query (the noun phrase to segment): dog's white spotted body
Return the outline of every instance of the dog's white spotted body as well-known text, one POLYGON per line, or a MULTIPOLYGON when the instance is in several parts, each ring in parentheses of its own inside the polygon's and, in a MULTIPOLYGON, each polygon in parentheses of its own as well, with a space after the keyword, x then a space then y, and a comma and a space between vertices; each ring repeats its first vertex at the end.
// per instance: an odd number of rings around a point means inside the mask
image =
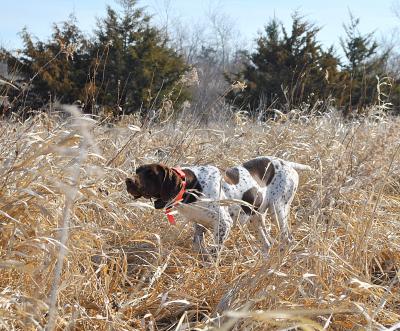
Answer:
MULTIPOLYGON (((297 189, 299 178, 296 170, 310 170, 309 166, 287 161, 274 157, 267 156, 255 158, 240 165, 227 169, 224 173, 214 166, 197 166, 183 167, 182 171, 186 173, 186 184, 182 202, 175 205, 174 209, 189 220, 195 222, 195 229, 194 244, 199 251, 205 250, 203 243, 204 227, 213 229, 216 251, 221 248, 234 223, 238 218, 242 221, 248 221, 255 230, 257 235, 263 246, 263 252, 266 256, 272 243, 265 220, 268 209, 273 218, 277 219, 283 239, 289 241, 291 237, 289 232, 288 221, 290 207, 297 189)), ((172 168, 159 164, 152 164, 139 167, 133 179, 127 178, 127 190, 135 197, 156 198, 155 205, 157 209, 163 208, 173 201, 183 190, 182 178, 172 168)))
MULTIPOLYGON (((273 167, 274 175, 270 183, 264 186, 255 178, 245 166, 241 165, 234 167, 228 170, 237 169, 238 183, 230 183, 225 181, 218 168, 211 166, 197 166, 182 168, 191 170, 196 176, 202 188, 202 198, 194 204, 179 204, 177 210, 188 219, 200 224, 205 227, 214 229, 214 237, 217 244, 222 245, 235 221, 240 217, 241 221, 248 221, 255 230, 264 248, 263 253, 267 253, 271 244, 268 228, 265 223, 266 212, 269 210, 273 218, 277 220, 284 240, 291 240, 288 225, 290 207, 297 189, 299 177, 295 169, 308 170, 309 166, 282 160, 277 157, 258 157, 256 160, 269 162, 269 167, 273 167), (256 210, 246 216, 239 204, 224 205, 222 201, 227 199, 242 200, 245 193, 254 188, 261 198, 261 203, 256 210)), ((203 231, 196 225, 194 243, 201 248, 203 237, 203 231)), ((250 204, 254 204, 254 201, 246 201, 250 204)))

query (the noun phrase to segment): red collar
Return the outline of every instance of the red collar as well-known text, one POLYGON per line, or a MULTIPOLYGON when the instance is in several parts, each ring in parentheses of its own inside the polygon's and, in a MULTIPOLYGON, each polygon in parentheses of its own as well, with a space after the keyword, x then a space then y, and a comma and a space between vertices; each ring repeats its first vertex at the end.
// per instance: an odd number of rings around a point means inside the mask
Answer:
POLYGON ((172 202, 171 202, 169 207, 165 209, 165 213, 169 222, 172 226, 176 224, 174 216, 172 214, 172 208, 181 201, 183 200, 183 196, 185 192, 186 186, 186 175, 180 167, 172 167, 174 168, 170 168, 182 179, 182 186, 179 192, 172 202))

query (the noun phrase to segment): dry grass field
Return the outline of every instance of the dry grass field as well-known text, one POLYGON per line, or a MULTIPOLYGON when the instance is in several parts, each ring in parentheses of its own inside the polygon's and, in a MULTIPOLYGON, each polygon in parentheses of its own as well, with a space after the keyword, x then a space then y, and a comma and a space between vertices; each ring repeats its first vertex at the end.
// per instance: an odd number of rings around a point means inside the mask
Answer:
MULTIPOLYGON (((76 114, 71 117, 42 114, 24 122, 1 122, 0 135, 0 329, 9 330, 198 330, 212 329, 233 330, 394 330, 400 328, 400 119, 387 117, 366 119, 346 122, 333 112, 320 117, 296 117, 260 124, 238 117, 220 123, 198 124, 189 119, 142 125, 135 117, 127 117, 111 125, 76 114), (300 184, 290 216, 291 228, 296 242, 283 248, 276 242, 271 249, 269 261, 265 261, 255 246, 253 234, 246 226, 238 226, 232 233, 217 263, 207 266, 192 250, 193 227, 178 216, 177 226, 170 226, 162 212, 154 210, 146 200, 133 201, 126 191, 124 180, 139 164, 160 161, 169 165, 214 164, 222 169, 259 155, 273 155, 312 166, 312 172, 300 172, 300 184)), ((272 225, 272 237, 277 238, 277 223, 272 225)))

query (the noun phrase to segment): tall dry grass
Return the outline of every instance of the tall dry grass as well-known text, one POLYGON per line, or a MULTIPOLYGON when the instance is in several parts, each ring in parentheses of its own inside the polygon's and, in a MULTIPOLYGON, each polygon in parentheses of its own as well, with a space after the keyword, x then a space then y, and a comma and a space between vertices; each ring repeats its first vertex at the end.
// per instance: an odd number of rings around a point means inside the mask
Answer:
MULTIPOLYGON (((400 326, 400 177, 399 144, 400 120, 396 118, 371 118, 346 123, 333 112, 320 117, 297 117, 259 124, 240 115, 228 122, 212 123, 205 128, 188 119, 162 124, 141 124, 133 117, 123 118, 118 124, 106 125, 73 112, 69 117, 44 114, 20 123, 1 121, 0 138, 0 328, 7 330, 63 329, 72 330, 194 330, 216 328, 242 330, 347 330, 351 329, 394 330, 400 326), (272 247, 269 260, 265 261, 255 245, 255 240, 246 226, 236 228, 226 243, 218 264, 206 267, 191 248, 192 226, 178 217, 177 226, 170 226, 162 214, 143 201, 134 203, 125 191, 124 180, 138 164, 161 161, 170 165, 213 164, 223 169, 258 155, 274 155, 313 166, 314 171, 300 173, 301 183, 293 205, 290 220, 295 243, 282 250, 278 243, 272 247)), ((277 237, 277 225, 272 223, 272 236, 277 237)))

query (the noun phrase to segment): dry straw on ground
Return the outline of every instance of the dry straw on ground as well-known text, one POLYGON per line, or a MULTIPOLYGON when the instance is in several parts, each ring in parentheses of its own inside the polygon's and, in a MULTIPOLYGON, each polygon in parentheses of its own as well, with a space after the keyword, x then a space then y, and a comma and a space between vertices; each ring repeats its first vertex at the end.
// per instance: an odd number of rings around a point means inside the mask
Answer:
MULTIPOLYGON (((211 124, 206 127, 187 120, 140 127, 133 118, 126 118, 114 125, 106 125, 74 113, 69 117, 41 115, 21 123, 2 122, 0 132, 0 329, 13 330, 57 329, 78 330, 195 330, 216 328, 242 330, 347 330, 351 329, 394 330, 400 321, 400 179, 399 142, 400 122, 398 118, 369 119, 346 123, 333 113, 321 117, 301 118, 259 124, 246 120, 211 124), (314 171, 300 173, 301 182, 290 217, 295 243, 282 250, 278 242, 273 246, 269 260, 265 261, 254 245, 255 240, 246 226, 236 228, 227 242, 218 265, 204 267, 202 261, 191 249, 192 226, 179 218, 176 226, 169 226, 161 212, 153 210, 146 202, 134 202, 125 191, 124 180, 141 163, 159 161, 172 165, 213 163, 222 169, 258 155, 274 155, 313 166, 314 171)), ((276 238, 277 224, 272 224, 272 234, 276 238)))

